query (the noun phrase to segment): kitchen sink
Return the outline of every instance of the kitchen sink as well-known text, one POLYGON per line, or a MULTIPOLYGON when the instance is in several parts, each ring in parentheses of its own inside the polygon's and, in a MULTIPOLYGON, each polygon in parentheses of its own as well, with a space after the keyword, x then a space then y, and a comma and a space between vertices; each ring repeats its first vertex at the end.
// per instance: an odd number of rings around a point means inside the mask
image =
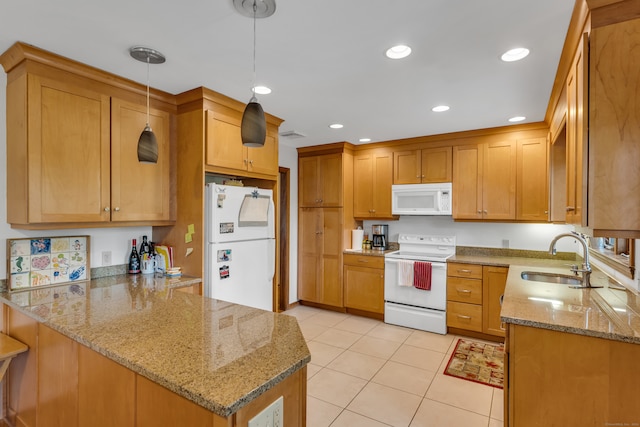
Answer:
POLYGON ((523 271, 521 274, 521 278, 525 280, 552 283, 572 285, 582 285, 582 280, 578 277, 563 274, 555 273, 550 273, 534 271, 523 271))

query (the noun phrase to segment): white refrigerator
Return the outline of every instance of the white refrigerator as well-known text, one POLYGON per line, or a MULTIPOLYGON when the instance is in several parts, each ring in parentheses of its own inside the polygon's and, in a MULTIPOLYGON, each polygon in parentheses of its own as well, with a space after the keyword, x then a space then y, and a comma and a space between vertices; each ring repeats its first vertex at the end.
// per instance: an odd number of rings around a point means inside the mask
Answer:
POLYGON ((226 301, 272 311, 273 279, 275 272, 275 220, 272 190, 249 187, 228 186, 211 183, 206 185, 205 230, 207 242, 205 246, 205 296, 226 301))

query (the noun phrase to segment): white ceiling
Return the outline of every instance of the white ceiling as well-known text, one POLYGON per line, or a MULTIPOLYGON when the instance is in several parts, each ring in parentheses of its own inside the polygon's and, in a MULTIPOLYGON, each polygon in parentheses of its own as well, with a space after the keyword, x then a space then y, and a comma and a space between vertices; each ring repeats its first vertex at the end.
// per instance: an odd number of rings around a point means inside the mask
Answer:
MULTIPOLYGON (((527 116, 526 123, 543 120, 575 0, 276 0, 276 14, 257 21, 257 82, 273 89, 273 93, 257 97, 266 111, 283 119, 280 132, 295 130, 306 138, 279 138, 284 145, 303 146, 345 141, 357 143, 360 138, 369 137, 372 142, 507 125, 507 118, 518 115, 527 116), (389 60, 383 55, 388 46, 401 43, 410 45, 414 53, 404 60, 389 60), (503 63, 499 56, 510 48, 524 46, 532 53, 521 62, 503 63), (443 103, 452 106, 447 113, 433 113, 430 108, 443 103), (330 130, 327 125, 337 122, 345 125, 341 130, 330 130)), ((0 53, 19 40, 145 84, 147 66, 129 57, 128 48, 134 45, 144 45, 162 52, 167 58, 166 64, 151 66, 151 86, 174 94, 202 86, 247 103, 252 93, 252 20, 236 13, 231 0, 3 0, 0 15, 0 53)))

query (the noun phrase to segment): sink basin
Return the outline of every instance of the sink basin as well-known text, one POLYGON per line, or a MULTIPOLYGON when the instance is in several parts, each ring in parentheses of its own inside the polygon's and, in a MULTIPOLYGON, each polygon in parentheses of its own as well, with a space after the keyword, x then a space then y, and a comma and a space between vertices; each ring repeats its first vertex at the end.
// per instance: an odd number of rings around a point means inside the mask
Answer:
POLYGON ((572 285, 581 285, 582 283, 581 279, 577 277, 573 276, 555 273, 551 273, 532 271, 525 271, 521 273, 521 278, 525 280, 552 283, 572 285))

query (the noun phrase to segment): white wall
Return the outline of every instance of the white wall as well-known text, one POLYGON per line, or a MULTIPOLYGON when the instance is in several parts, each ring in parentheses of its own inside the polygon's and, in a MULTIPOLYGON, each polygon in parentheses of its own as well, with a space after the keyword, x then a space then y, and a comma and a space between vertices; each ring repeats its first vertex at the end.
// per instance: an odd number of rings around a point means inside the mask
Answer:
POLYGON ((298 301, 297 292, 297 270, 298 258, 297 254, 298 242, 298 163, 297 150, 293 147, 284 144, 280 141, 279 150, 279 165, 290 169, 290 229, 289 260, 290 264, 289 273, 289 304, 298 301))
POLYGON ((142 235, 151 236, 151 227, 139 227, 92 229, 42 230, 33 231, 12 229, 6 221, 7 202, 6 197, 6 97, 6 76, 5 72, 0 72, 0 172, 0 210, 0 257, 0 279, 5 279, 7 275, 6 268, 6 248, 5 239, 13 238, 49 236, 76 235, 91 235, 91 252, 90 267, 97 267, 102 266, 102 251, 112 251, 112 265, 123 264, 127 262, 132 237, 140 241, 142 235))

